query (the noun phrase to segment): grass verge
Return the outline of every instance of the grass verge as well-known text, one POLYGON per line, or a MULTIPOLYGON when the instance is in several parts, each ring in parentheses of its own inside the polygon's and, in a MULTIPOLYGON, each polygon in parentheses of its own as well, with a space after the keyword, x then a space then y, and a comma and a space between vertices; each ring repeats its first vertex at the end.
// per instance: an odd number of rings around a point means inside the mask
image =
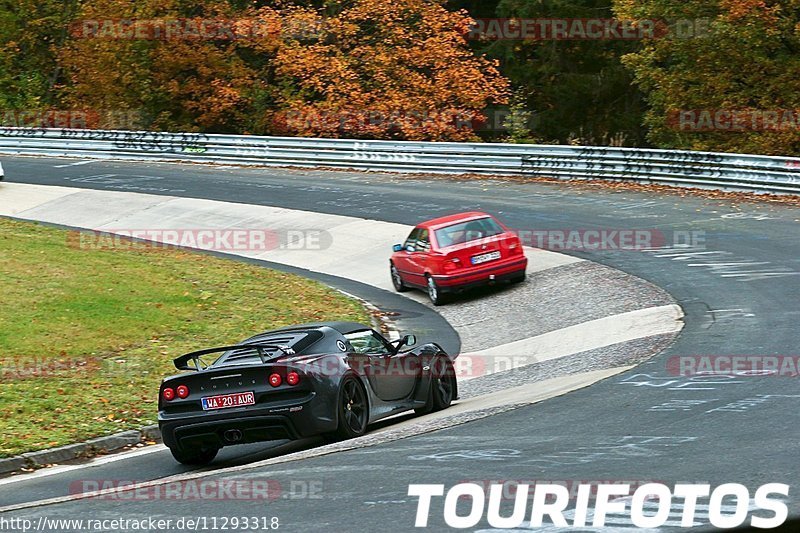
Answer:
POLYGON ((177 249, 106 249, 86 250, 75 247, 68 231, 0 218, 0 416, 3 421, 0 457, 62 445, 155 423, 157 387, 162 377, 176 372, 170 360, 193 349, 235 343, 259 331, 299 322, 338 319, 369 322, 369 313, 356 301, 318 283, 300 277, 260 267, 177 249))

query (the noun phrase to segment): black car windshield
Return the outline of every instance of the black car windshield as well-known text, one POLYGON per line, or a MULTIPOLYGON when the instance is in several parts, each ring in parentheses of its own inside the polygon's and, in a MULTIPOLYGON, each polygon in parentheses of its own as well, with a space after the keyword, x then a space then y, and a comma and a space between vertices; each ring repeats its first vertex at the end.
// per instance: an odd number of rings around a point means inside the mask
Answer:
POLYGON ((356 353, 367 354, 390 354, 391 352, 388 346, 371 330, 363 330, 348 333, 344 335, 351 345, 356 353))
POLYGON ((473 241, 497 235, 504 233, 504 229, 491 217, 484 218, 458 223, 442 228, 435 230, 436 239, 438 244, 441 248, 473 241))

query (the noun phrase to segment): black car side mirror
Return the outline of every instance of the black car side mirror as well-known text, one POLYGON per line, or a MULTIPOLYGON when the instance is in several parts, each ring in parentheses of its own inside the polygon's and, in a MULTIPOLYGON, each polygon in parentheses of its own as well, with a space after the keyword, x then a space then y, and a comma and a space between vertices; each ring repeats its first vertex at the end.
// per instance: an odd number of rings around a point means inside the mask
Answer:
POLYGON ((395 349, 395 353, 398 353, 402 347, 407 346, 414 346, 417 342, 415 335, 406 335, 397 341, 393 341, 397 343, 395 349))

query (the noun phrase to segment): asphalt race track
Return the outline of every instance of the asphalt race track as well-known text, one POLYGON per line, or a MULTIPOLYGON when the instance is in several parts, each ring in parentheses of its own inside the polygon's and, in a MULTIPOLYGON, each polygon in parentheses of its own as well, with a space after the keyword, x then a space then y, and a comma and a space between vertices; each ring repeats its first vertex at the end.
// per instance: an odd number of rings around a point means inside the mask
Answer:
MULTIPOLYGON (((393 439, 376 439, 375 444, 284 462, 281 454, 316 447, 317 442, 302 442, 227 452, 206 470, 195 474, 202 479, 266 479, 280 484, 282 494, 274 500, 177 501, 112 498, 68 502, 5 513, 0 516, 78 518, 132 516, 277 516, 283 529, 293 531, 414 530, 417 498, 407 496, 409 483, 455 484, 461 482, 576 480, 686 483, 740 483, 753 490, 766 483, 789 483, 788 503, 791 516, 800 515, 797 481, 800 470, 795 459, 798 390, 796 377, 756 376, 677 376, 667 367, 671 357, 691 355, 798 355, 800 332, 800 211, 791 207, 741 203, 661 193, 622 192, 564 185, 412 178, 378 174, 93 161, 3 157, 7 182, 199 198, 304 210, 408 224, 445 213, 476 209, 492 212, 516 229, 654 229, 668 238, 662 247, 645 251, 569 251, 565 253, 623 271, 664 289, 683 308, 685 326, 677 339, 660 354, 629 371, 560 397, 513 409, 502 409, 464 424, 393 439), (703 237, 691 248, 671 246, 688 234, 703 237), (265 461, 264 467, 248 468, 255 461, 265 461), (220 466, 233 467, 214 474, 220 466)), ((72 481, 113 477, 143 480, 181 472, 164 450, 144 450, 135 474, 124 470, 125 460, 0 485, 0 506, 52 497, 52 485, 68 486, 72 481)), ((633 342, 580 354, 564 364, 580 365, 580 358, 595 361, 638 349, 633 342)), ((433 530, 445 530, 441 497, 432 503, 428 524, 433 530)), ((498 387, 510 388, 525 370, 496 377, 498 387)), ((593 280, 582 288, 582 296, 590 301, 604 290, 593 280)), ((609 517, 605 524, 624 530, 632 528, 629 519, 609 517)), ((443 315, 458 320, 459 301, 442 309, 443 315)), ((540 320, 557 320, 562 309, 552 305, 540 320)), ((400 431, 407 421, 385 427, 377 435, 400 431)), ((505 326, 511 335, 522 326, 509 318, 505 326)), ((558 292, 565 282, 558 281, 540 290, 558 292)), ((491 392, 490 375, 482 383, 480 393, 491 392)), ((708 524, 700 511, 697 527, 708 524)))

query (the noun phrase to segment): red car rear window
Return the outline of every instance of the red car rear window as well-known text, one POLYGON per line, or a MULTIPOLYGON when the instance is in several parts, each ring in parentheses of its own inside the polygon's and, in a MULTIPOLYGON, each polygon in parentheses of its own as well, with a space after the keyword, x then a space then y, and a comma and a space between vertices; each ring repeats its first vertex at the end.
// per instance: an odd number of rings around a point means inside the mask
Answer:
POLYGON ((442 248, 485 238, 501 234, 505 231, 492 217, 487 217, 465 222, 461 222, 435 230, 436 239, 438 244, 442 248))

